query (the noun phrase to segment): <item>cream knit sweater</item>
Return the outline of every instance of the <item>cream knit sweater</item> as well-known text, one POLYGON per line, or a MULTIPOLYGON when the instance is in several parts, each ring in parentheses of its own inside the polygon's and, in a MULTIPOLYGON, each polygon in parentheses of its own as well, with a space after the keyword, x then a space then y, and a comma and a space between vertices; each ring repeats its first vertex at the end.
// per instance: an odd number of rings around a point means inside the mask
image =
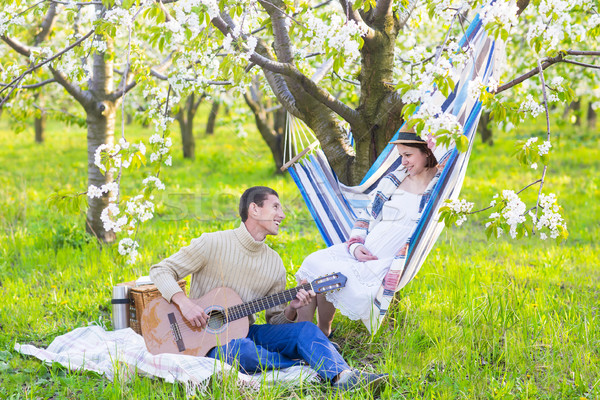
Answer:
MULTIPOLYGON (((286 272, 281 259, 278 254, 267 245, 253 239, 243 223, 236 229, 202 234, 199 238, 193 239, 190 245, 181 249, 170 257, 151 267, 150 277, 165 299, 170 301, 174 294, 181 291, 176 281, 192 274, 189 294, 189 298, 198 298, 217 287, 227 287, 236 291, 243 301, 246 302, 285 290, 286 280, 286 272)), ((283 313, 286 304, 282 305, 266 310, 266 322, 272 324, 278 324, 290 322, 283 313)), ((250 323, 254 323, 254 317, 250 315, 250 323)))

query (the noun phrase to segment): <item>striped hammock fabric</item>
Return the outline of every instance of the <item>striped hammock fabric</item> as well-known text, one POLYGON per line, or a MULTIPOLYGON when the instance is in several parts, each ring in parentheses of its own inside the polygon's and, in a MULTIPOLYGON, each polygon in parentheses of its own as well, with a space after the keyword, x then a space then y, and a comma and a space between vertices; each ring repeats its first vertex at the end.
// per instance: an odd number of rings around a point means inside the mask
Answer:
MULTIPOLYGON (((374 300, 370 319, 364 322, 369 332, 375 332, 379 327, 396 292, 409 283, 416 275, 440 234, 444 225, 438 218, 439 210, 447 199, 457 199, 463 182, 481 110, 481 102, 468 95, 469 82, 479 78, 486 87, 490 77, 497 75, 499 65, 498 58, 503 55, 503 50, 498 50, 498 44, 486 34, 478 14, 468 28, 459 45, 464 51, 470 46, 473 55, 460 72, 460 78, 447 99, 437 90, 432 96, 445 112, 455 115, 463 128, 463 133, 469 140, 469 149, 462 153, 453 148, 436 147, 434 154, 440 163, 438 174, 424 195, 429 200, 420 208, 420 217, 409 240, 400 248, 374 300)), ((401 158, 393 145, 387 145, 359 186, 346 186, 338 181, 323 152, 318 149, 288 169, 298 187, 319 230, 328 246, 347 241, 359 211, 367 207, 372 199, 373 190, 381 178, 401 167, 401 158)))

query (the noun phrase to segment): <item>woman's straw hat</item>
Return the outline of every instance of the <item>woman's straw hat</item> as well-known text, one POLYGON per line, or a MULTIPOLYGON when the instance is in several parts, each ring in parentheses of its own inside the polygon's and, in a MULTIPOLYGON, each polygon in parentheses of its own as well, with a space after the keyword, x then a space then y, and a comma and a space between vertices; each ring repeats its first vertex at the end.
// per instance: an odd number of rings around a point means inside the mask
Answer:
POLYGON ((395 140, 388 142, 391 144, 416 143, 428 143, 417 135, 413 127, 408 128, 405 124, 396 134, 397 136, 395 140))

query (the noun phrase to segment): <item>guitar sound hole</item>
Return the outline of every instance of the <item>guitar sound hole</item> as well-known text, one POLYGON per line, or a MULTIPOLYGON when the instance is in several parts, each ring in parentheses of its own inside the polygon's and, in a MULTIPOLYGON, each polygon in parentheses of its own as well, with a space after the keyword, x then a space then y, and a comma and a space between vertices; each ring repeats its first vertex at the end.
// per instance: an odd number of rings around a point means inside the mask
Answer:
POLYGON ((209 329, 217 330, 221 328, 226 323, 224 314, 220 311, 216 310, 213 310, 208 313, 209 317, 208 324, 207 323, 209 329))

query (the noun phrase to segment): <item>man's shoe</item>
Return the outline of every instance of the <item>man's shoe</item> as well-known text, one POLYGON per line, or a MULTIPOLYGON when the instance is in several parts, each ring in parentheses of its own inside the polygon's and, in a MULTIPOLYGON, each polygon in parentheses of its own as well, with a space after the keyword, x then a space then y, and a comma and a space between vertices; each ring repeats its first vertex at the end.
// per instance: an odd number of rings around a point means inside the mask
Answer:
POLYGON ((387 382, 388 374, 381 374, 361 372, 356 370, 353 370, 346 373, 342 373, 337 381, 332 386, 339 391, 345 392, 357 390, 363 388, 368 389, 376 397, 387 382))

